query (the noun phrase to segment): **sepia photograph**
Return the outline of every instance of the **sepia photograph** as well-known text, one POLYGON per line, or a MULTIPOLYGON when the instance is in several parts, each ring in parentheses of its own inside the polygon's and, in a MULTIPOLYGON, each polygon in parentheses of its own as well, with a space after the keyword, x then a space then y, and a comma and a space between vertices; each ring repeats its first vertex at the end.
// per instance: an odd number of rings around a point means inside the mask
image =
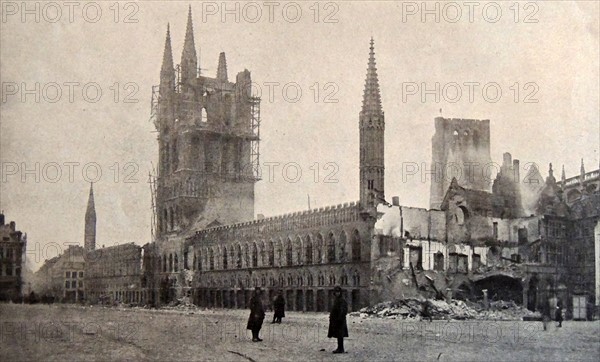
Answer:
POLYGON ((581 0, 518 1, 383 0, 211 1, 190 0, 0 1, 0 361, 600 361, 600 2, 581 0))

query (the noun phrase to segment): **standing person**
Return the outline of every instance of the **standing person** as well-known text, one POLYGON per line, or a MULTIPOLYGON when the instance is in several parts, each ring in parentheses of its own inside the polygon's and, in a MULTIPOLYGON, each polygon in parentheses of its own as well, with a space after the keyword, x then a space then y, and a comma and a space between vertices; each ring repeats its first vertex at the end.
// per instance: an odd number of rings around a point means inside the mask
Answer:
POLYGON ((546 300, 543 304, 541 309, 543 326, 544 331, 547 330, 547 325, 548 323, 551 319, 550 305, 549 300, 546 300))
POLYGON ((263 340, 259 338, 259 333, 262 326, 265 315, 265 313, 261 297, 262 297, 262 292, 260 287, 256 287, 253 293, 252 297, 250 301, 250 315, 247 324, 247 329, 250 329, 252 332, 252 342, 259 342, 263 340))
POLYGON ((428 319, 430 323, 431 321, 432 323, 432 318, 430 308, 430 303, 428 300, 424 300, 426 301, 423 303, 422 315, 422 319, 428 319))
POLYGON ((332 352, 335 353, 344 353, 343 338, 348 336, 348 331, 347 327, 346 316, 348 309, 347 303, 342 296, 342 287, 336 286, 333 293, 335 297, 330 313, 329 320, 328 338, 337 338, 338 344, 338 348, 332 352))
POLYGON ((277 295, 273 302, 274 308, 274 315, 272 324, 273 323, 277 323, 281 324, 281 319, 286 316, 285 315, 285 305, 286 303, 281 290, 279 290, 277 295))
POLYGON ((557 327, 562 327, 563 316, 562 315, 562 303, 560 299, 558 299, 557 302, 555 315, 555 319, 558 323, 557 327))

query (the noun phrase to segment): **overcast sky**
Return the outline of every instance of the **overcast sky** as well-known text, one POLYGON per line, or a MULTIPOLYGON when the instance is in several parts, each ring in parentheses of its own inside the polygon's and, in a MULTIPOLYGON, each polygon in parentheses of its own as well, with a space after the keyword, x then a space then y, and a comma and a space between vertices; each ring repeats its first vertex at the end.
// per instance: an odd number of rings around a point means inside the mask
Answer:
MULTIPOLYGON (((239 22, 230 14, 224 20, 220 2, 192 2, 195 38, 203 74, 215 76, 219 52, 226 52, 230 81, 239 70, 248 69, 262 93, 260 144, 263 180, 256 184, 255 212, 269 216, 306 209, 309 194, 312 208, 358 200, 358 121, 368 57, 369 38, 373 36, 386 125, 386 197, 399 196, 403 205, 429 207, 429 184, 416 175, 403 178, 403 165, 430 163, 434 118, 442 113, 444 117, 491 119, 491 158, 499 163, 505 151, 524 162, 536 162, 545 177, 549 161, 554 164, 557 178, 564 163, 568 177, 578 174, 582 157, 588 171, 599 167, 599 10, 597 2, 479 3, 472 14, 465 4, 440 6, 439 23, 429 14, 423 23, 420 2, 361 2, 281 3, 272 9, 260 2, 249 5, 239 2, 239 22), (282 176, 282 165, 294 162, 303 170, 298 182, 293 168, 288 168, 288 181, 282 176), (431 93, 421 100, 421 88, 433 89, 440 83, 439 103, 431 93), (280 162, 270 182, 267 162, 280 162), (475 82, 473 100, 469 100, 469 82, 475 82), (267 86, 276 81, 272 100, 267 86), (494 102, 496 88, 503 94, 494 102), (487 101, 481 92, 485 84, 487 91, 487 101), (457 84, 463 95, 457 99, 457 84)), ((59 1, 60 11, 41 2, 38 23, 33 14, 22 18, 21 2, 3 4, 1 30, 1 150, 2 172, 0 209, 28 235, 28 258, 40 262, 56 254, 49 244, 83 243, 84 217, 89 186, 81 173, 85 164, 97 163, 103 172, 94 186, 97 217, 97 246, 129 242, 144 244, 150 241, 151 201, 148 174, 157 158, 156 134, 150 119, 151 86, 158 84, 167 23, 170 23, 175 64, 180 60, 189 2, 165 2, 115 3, 111 1, 74 9, 71 23, 68 7, 59 1), (39 82, 39 102, 23 91, 23 86, 33 90, 39 82), (69 180, 70 163, 75 163, 73 178, 69 180), (70 81, 74 90, 72 102, 69 98, 70 81), (99 100, 95 100, 98 86, 103 92, 99 100), (57 96, 57 83, 63 94, 57 96), (59 164, 62 174, 55 174, 59 164)), ((96 178, 93 166, 87 168, 89 178, 96 178)), ((227 3, 235 11, 236 2, 227 3)))

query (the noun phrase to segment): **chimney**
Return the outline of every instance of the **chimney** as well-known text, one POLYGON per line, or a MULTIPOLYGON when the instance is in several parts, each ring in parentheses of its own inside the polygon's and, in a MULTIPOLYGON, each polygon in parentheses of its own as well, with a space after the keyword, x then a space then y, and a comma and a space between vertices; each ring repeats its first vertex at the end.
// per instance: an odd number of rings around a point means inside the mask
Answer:
POLYGON ((507 167, 511 167, 510 166, 512 162, 512 157, 510 153, 507 152, 503 154, 503 166, 507 167))
POLYGON ((513 160, 513 172, 515 180, 516 183, 520 183, 520 162, 518 159, 514 159, 516 160, 513 160))
POLYGON ((400 206, 399 200, 399 196, 393 196, 392 199, 392 205, 395 206, 400 206))
POLYGON ((16 223, 13 221, 11 221, 10 224, 10 230, 14 232, 16 229, 16 223))

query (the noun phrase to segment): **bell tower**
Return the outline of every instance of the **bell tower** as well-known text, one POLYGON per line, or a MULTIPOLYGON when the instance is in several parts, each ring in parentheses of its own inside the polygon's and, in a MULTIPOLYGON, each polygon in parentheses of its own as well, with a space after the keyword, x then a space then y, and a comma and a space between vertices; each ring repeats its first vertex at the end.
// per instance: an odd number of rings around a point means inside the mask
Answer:
POLYGON ((180 65, 173 65, 170 25, 167 29, 159 85, 153 87, 152 106, 152 117, 158 133, 159 154, 158 171, 154 181, 155 235, 164 240, 167 235, 192 232, 211 226, 252 220, 254 216, 254 184, 259 178, 258 167, 259 147, 260 99, 251 95, 251 73, 247 70, 238 73, 233 82, 228 79, 225 52, 219 55, 217 71, 214 78, 199 73, 200 66, 194 41, 191 7, 188 16, 180 65))
POLYGON ((385 128, 384 113, 382 109, 380 92, 375 59, 374 46, 374 41, 371 37, 369 58, 363 98, 362 110, 359 115, 360 145, 360 202, 363 207, 369 207, 376 206, 381 200, 385 200, 384 195, 384 134, 385 128))

